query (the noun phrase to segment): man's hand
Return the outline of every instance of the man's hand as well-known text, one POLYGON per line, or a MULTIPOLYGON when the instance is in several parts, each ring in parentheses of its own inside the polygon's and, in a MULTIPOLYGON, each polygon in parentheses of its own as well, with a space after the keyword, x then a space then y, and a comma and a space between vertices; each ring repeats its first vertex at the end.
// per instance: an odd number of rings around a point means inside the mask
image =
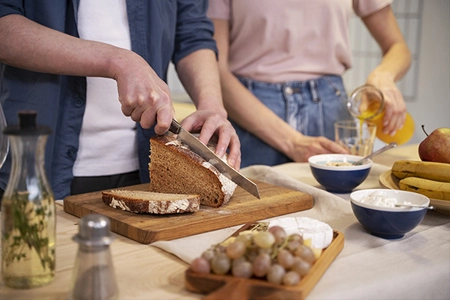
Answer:
POLYGON ((174 109, 172 103, 169 89, 166 83, 158 77, 154 71, 141 57, 134 53, 129 52, 123 57, 127 60, 119 60, 119 70, 114 77, 118 83, 119 100, 122 105, 122 111, 126 116, 130 116, 134 121, 139 122, 143 128, 151 128, 156 122, 155 131, 158 134, 164 134, 169 129, 174 113, 174 109))

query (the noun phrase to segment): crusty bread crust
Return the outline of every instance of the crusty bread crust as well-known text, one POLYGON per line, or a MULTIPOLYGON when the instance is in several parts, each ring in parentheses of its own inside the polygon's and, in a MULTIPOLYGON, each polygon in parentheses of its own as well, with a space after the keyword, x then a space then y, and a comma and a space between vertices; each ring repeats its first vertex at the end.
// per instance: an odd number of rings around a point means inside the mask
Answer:
POLYGON ((150 139, 150 161, 149 165, 150 175, 150 191, 164 193, 177 193, 200 194, 201 198, 201 204, 213 207, 220 207, 230 199, 236 187, 236 185, 213 166, 207 162, 197 154, 191 151, 188 146, 182 144, 175 137, 168 135, 155 136, 150 139))
POLYGON ((104 203, 114 208, 135 213, 166 214, 193 212, 198 211, 200 206, 200 196, 197 194, 168 194, 156 193, 144 191, 116 190, 102 191, 102 199, 104 203))

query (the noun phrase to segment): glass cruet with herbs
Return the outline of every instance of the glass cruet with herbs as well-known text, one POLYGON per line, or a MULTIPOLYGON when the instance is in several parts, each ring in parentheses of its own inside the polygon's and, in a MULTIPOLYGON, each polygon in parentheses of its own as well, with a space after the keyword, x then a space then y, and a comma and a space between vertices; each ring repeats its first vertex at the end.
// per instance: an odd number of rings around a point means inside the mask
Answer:
POLYGON ((1 211, 2 257, 2 274, 5 285, 14 288, 31 288, 44 285, 52 281, 55 274, 55 223, 56 219, 54 198, 44 170, 44 156, 47 139, 51 131, 49 127, 36 125, 37 112, 33 111, 22 111, 18 113, 19 119, 19 125, 7 126, 4 132, 9 138, 12 158, 12 166, 9 180, 2 199, 1 211))

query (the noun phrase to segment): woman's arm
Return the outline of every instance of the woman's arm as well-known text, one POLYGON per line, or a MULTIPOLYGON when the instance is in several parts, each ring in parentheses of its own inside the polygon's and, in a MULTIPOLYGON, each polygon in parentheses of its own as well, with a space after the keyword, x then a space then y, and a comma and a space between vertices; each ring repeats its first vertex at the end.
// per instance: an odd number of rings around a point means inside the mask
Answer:
POLYGON ((383 92, 386 102, 385 118, 384 116, 385 133, 393 133, 402 127, 405 120, 406 112, 406 106, 402 95, 395 83, 405 75, 411 63, 411 54, 399 28, 390 5, 362 19, 370 32, 381 48, 383 55, 382 61, 370 74, 367 79, 367 83, 377 87, 383 92))
POLYGON ((199 139, 206 145, 214 134, 218 138, 217 142, 216 153, 219 157, 223 157, 228 147, 229 151, 227 158, 229 165, 239 170, 241 158, 240 147, 240 142, 234 129, 227 118, 227 113, 223 105, 216 56, 214 51, 207 49, 202 49, 194 52, 179 61, 176 68, 180 80, 196 106, 197 110, 182 121, 183 126, 186 130, 194 132, 200 132, 199 139))
POLYGON ((344 149, 334 142, 323 137, 308 137, 303 135, 281 119, 261 102, 239 82, 239 81, 230 71, 228 67, 229 33, 229 22, 224 20, 213 19, 215 30, 214 36, 219 50, 219 70, 224 104, 230 118, 242 127, 256 136, 274 148, 283 153, 295 161, 307 161, 308 157, 315 154, 326 153, 347 153, 344 149))

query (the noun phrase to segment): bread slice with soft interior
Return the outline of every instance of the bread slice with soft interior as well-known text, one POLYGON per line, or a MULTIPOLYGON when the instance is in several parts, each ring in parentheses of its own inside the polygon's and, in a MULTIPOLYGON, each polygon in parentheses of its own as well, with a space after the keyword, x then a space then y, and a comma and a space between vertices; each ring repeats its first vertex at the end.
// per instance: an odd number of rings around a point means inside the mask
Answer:
POLYGON ((150 177, 150 191, 164 193, 176 193, 199 194, 201 197, 201 204, 212 207, 219 207, 228 202, 235 190, 237 185, 228 178, 208 162, 174 137, 170 135, 162 135, 160 136, 153 136, 150 140, 150 161, 149 165, 150 177))
POLYGON ((118 190, 102 191, 102 201, 106 204, 114 208, 135 213, 166 214, 194 212, 198 211, 200 206, 200 196, 197 194, 176 194, 160 193, 145 191, 123 190, 116 189, 118 190))

